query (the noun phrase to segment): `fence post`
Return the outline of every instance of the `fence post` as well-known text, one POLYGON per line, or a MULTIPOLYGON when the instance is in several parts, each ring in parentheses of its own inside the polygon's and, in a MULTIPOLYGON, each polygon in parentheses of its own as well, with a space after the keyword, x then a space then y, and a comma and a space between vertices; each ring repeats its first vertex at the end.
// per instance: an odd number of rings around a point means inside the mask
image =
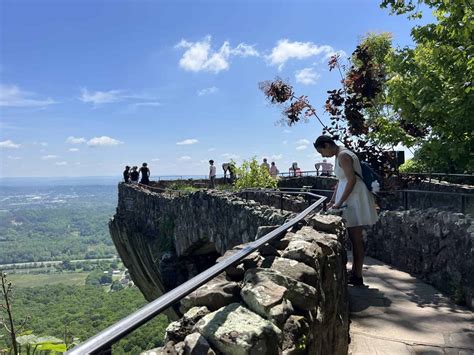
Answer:
POLYGON ((283 194, 280 194, 280 211, 282 214, 283 210, 283 194))

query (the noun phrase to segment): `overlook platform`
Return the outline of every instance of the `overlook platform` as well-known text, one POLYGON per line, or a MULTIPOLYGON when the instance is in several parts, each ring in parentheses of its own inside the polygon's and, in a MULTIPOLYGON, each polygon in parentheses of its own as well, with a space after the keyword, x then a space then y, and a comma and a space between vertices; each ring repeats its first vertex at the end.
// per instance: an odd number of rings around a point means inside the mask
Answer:
POLYGON ((348 354, 356 355, 395 354, 399 355, 410 354, 431 354, 469 355, 474 354, 474 320, 473 313, 465 308, 457 306, 431 286, 404 272, 397 270, 390 266, 368 256, 364 261, 364 287, 357 287, 349 286, 350 317, 351 318, 350 329, 351 342, 348 354))

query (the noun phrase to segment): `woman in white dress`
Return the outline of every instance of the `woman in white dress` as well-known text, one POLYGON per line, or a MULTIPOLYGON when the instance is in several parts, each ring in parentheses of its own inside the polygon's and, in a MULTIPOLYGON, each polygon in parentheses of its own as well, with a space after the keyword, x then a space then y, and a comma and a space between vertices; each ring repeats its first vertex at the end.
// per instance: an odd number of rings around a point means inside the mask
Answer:
POLYGON ((341 146, 339 146, 329 137, 324 135, 317 138, 314 144, 315 149, 324 157, 331 157, 335 156, 335 164, 334 172, 338 181, 332 198, 328 207, 335 209, 342 209, 342 216, 345 222, 352 245, 353 255, 352 273, 349 278, 348 282, 354 285, 363 285, 362 273, 364 254, 364 247, 362 234, 363 226, 375 224, 378 219, 373 195, 368 189, 362 179, 362 169, 357 155, 353 152, 341 146))

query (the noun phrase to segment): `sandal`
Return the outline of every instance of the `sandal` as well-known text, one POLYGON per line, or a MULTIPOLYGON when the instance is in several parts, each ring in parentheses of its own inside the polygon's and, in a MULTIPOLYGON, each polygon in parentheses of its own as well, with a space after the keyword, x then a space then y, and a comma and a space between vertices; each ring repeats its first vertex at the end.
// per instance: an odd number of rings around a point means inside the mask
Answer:
POLYGON ((348 278, 348 284, 350 284, 356 286, 363 286, 363 277, 358 277, 353 274, 351 274, 348 278))

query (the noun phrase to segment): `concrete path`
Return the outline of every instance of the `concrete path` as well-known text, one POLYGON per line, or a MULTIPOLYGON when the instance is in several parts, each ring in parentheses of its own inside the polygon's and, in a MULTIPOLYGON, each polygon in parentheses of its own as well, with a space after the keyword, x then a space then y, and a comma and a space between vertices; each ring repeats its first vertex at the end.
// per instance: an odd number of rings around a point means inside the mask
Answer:
POLYGON ((355 355, 364 355, 381 354, 385 355, 424 354, 474 355, 474 320, 473 313, 466 308, 458 307, 432 287, 411 276, 407 273, 399 271, 386 264, 371 258, 366 258, 364 268, 364 286, 357 287, 349 285, 351 324, 350 328, 351 342, 348 354, 355 355))

